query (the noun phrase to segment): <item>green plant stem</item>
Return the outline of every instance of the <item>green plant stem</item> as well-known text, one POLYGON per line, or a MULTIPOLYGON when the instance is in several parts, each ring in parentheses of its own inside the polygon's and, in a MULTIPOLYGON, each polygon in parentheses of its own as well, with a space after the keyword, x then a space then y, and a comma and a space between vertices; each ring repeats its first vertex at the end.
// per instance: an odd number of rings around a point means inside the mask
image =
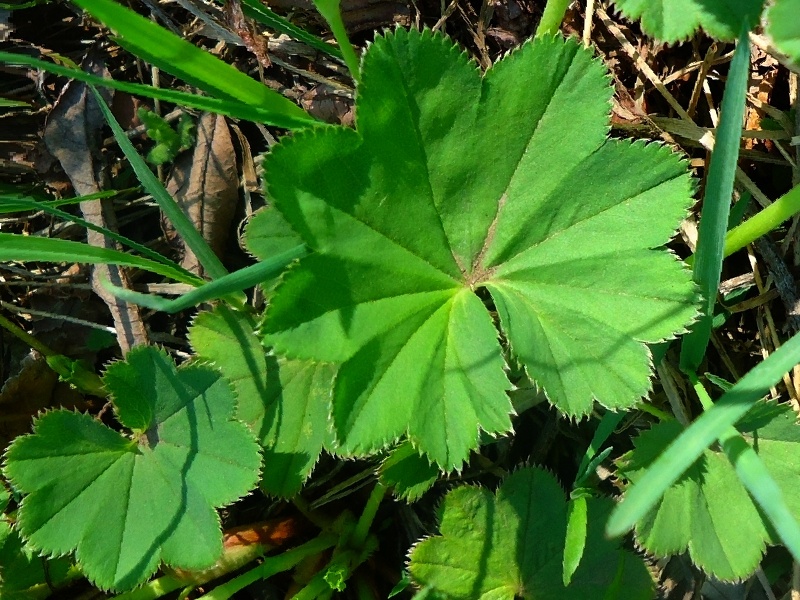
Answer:
POLYGON ((553 35, 558 32, 567 10, 572 0, 547 0, 543 15, 535 33, 535 37, 541 37, 547 35, 553 35))
POLYGON ((379 507, 385 495, 387 488, 379 482, 377 482, 371 493, 353 532, 352 541, 353 545, 358 548, 362 547, 366 540, 379 507))
POLYGON ((318 554, 335 545, 338 540, 338 536, 334 534, 322 534, 316 538, 298 547, 285 551, 278 555, 265 558, 263 563, 223 584, 203 596, 199 600, 226 600, 236 593, 254 582, 267 579, 276 574, 293 568, 305 558, 318 554))
POLYGON ((349 39, 340 11, 340 0, 314 0, 314 4, 319 12, 327 22, 338 44, 345 62, 356 84, 360 83, 360 61, 349 39))
POLYGON ((156 600, 178 589, 187 587, 191 587, 192 584, 181 578, 170 575, 166 575, 151 581, 132 591, 115 596, 115 600, 156 600))
POLYGON ((674 419, 674 416, 660 409, 659 409, 644 401, 640 401, 642 402, 637 403, 636 408, 655 417, 661 421, 669 421, 674 419))
POLYGON ((769 206, 731 230, 727 234, 724 247, 724 256, 729 256, 777 227, 785 221, 800 212, 800 185, 797 185, 769 206))
POLYGON ((750 47, 747 27, 743 27, 732 61, 722 101, 719 126, 709 169, 699 228, 699 235, 693 270, 693 277, 702 295, 701 316, 682 340, 680 362, 681 369, 696 371, 704 357, 712 329, 713 311, 716 301, 722 265, 724 247, 743 125, 743 120, 750 62, 750 47))
POLYGON ((57 353, 46 345, 41 342, 8 319, 2 315, 0 315, 0 326, 29 346, 41 354, 46 357, 58 355, 57 353))
POLYGON ((73 385, 82 392, 103 398, 107 396, 102 380, 98 375, 84 367, 80 362, 59 354, 22 329, 4 316, 0 314, 0 326, 44 356, 49 367, 59 375, 61 379, 73 385))

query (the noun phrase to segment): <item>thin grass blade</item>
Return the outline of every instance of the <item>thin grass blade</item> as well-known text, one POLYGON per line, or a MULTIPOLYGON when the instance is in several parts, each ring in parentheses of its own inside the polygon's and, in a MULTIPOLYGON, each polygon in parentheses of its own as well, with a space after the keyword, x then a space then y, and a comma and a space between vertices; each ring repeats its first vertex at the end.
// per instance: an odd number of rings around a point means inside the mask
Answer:
POLYGON ((245 268, 205 284, 173 300, 168 300, 154 295, 144 294, 116 286, 108 282, 104 282, 104 286, 110 291, 123 300, 162 312, 173 313, 190 308, 200 303, 215 300, 240 291, 263 283, 276 276, 290 263, 306 254, 306 248, 303 244, 270 259, 245 268))
POLYGON ((729 231, 725 240, 724 255, 729 256, 777 227, 782 223, 800 212, 800 183, 770 205, 729 231))
MULTIPOLYGON (((203 280, 197 277, 177 264, 147 247, 115 232, 93 224, 81 218, 61 210, 57 208, 50 203, 31 200, 17 199, 14 204, 21 210, 39 210, 69 222, 75 223, 84 228, 95 231, 139 253, 149 259, 164 264, 182 272, 187 280, 194 281, 196 285, 202 284, 203 280)), ((4 212, 4 207, 0 206, 0 212, 4 212)))
POLYGON ((308 114, 301 120, 294 119, 287 121, 284 115, 277 114, 268 107, 246 104, 240 101, 208 97, 170 89, 153 87, 149 85, 124 82, 95 76, 83 71, 15 53, 0 52, 0 63, 23 66, 27 66, 94 85, 106 87, 132 94, 173 103, 178 105, 250 121, 270 124, 291 129, 320 123, 308 114))
POLYGON ((135 149, 123 130, 96 89, 92 88, 99 106, 111 128, 115 138, 145 190, 149 193, 158 204, 162 211, 179 233, 186 244, 193 252, 210 277, 215 279, 222 277, 228 273, 222 263, 182 210, 177 204, 135 149))
POLYGON ((699 228, 698 243, 693 268, 694 279, 701 291, 703 298, 700 318, 681 342, 681 369, 694 371, 698 368, 704 356, 711 335, 713 314, 720 278, 726 234, 742 130, 750 60, 749 31, 743 27, 732 61, 722 101, 720 122, 717 131, 717 136, 711 159, 699 228))
POLYGON ((165 71, 205 91, 218 98, 261 107, 270 111, 274 116, 272 124, 289 128, 307 125, 313 121, 307 113, 285 97, 209 53, 193 45, 129 9, 110 0, 73 0, 74 3, 116 32, 119 44, 137 56, 165 71))
POLYGON ((58 263, 70 262, 92 264, 112 264, 137 268, 161 275, 183 283, 197 286, 197 277, 187 277, 184 271, 166 264, 115 250, 90 246, 84 243, 66 240, 0 233, 0 262, 18 261, 16 262, 39 261, 58 263))
POLYGON ((800 560, 800 527, 785 501, 781 490, 754 449, 748 444, 734 427, 730 427, 720 440, 726 455, 734 467, 741 482, 764 512, 777 532, 781 540, 794 556, 795 560, 800 560))
POLYGON ((353 79, 357 84, 360 80, 360 60, 350 42, 340 11, 340 0, 313 0, 314 4, 318 11, 327 22, 341 50, 342 55, 353 79))
POLYGON ((338 59, 343 59, 341 51, 334 46, 322 40, 277 14, 256 0, 241 0, 244 14, 271 29, 287 35, 313 48, 338 59))

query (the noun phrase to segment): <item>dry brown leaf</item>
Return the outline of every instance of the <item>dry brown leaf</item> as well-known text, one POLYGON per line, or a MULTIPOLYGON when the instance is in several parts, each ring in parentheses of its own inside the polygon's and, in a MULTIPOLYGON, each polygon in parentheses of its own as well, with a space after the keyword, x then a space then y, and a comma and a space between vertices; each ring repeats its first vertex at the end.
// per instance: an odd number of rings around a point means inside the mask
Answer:
MULTIPOLYGON (((223 256, 238 198, 238 178, 235 154, 230 133, 224 117, 208 113, 202 116, 198 123, 196 144, 192 154, 185 154, 177 159, 166 185, 167 189, 217 255, 223 256)), ((186 269, 201 276, 202 268, 190 248, 185 248, 181 265, 186 269)))

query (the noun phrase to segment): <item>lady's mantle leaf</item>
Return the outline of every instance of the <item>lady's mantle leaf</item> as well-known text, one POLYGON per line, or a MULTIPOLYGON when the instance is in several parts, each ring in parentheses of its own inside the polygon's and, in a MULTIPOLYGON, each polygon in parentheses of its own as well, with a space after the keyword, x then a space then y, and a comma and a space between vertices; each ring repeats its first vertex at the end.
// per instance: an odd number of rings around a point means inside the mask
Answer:
POLYGON ((431 586, 448 598, 470 600, 512 600, 517 597, 541 600, 560 600, 596 598, 635 600, 652 598, 653 582, 643 561, 634 555, 618 549, 615 543, 605 539, 602 528, 611 506, 608 500, 589 499, 589 526, 584 557, 567 588, 562 585, 562 562, 567 524, 566 501, 558 482, 547 472, 537 468, 525 468, 508 477, 495 496, 481 488, 461 487, 449 492, 443 503, 439 537, 428 538, 416 546, 411 553, 409 569, 417 584, 431 586))
POLYGON ((31 546, 47 554, 60 555, 75 550, 77 560, 87 577, 103 589, 131 589, 154 572, 160 561, 188 570, 210 567, 222 552, 222 537, 215 508, 236 501, 256 484, 260 463, 259 449, 245 425, 231 420, 235 400, 229 385, 207 366, 187 366, 177 370, 166 354, 150 346, 132 350, 125 361, 109 366, 103 381, 111 393, 119 421, 136 433, 130 440, 87 415, 64 411, 49 412, 36 421, 34 434, 17 438, 7 451, 5 473, 15 487, 26 494, 18 511, 18 530, 31 546))
POLYGON ((342 453, 369 453, 407 433, 417 448, 445 469, 457 468, 477 444, 479 428, 493 435, 510 430, 508 387, 497 331, 487 307, 475 292, 482 287, 489 290, 512 349, 553 403, 571 416, 588 414, 595 399, 613 409, 631 406, 649 389, 650 355, 645 345, 681 330, 694 315, 694 293, 688 272, 668 252, 653 249, 666 243, 691 203, 692 185, 684 163, 666 147, 606 139, 611 91, 603 65, 577 42, 556 38, 534 40, 498 63, 483 76, 447 38, 433 33, 400 30, 376 39, 365 56, 357 103, 358 131, 333 126, 300 133, 276 146, 266 161, 268 191, 284 218, 314 252, 286 275, 269 307, 265 329, 278 354, 340 364, 333 399, 333 420, 342 453))
MULTIPOLYGON (((678 554, 688 550, 692 561, 710 575, 723 580, 748 578, 759 565, 767 543, 780 543, 737 477, 735 470, 723 452, 708 449, 697 462, 666 493, 655 509, 636 526, 636 536, 642 547, 658 556, 678 554)), ((800 499, 797 494, 800 478, 794 459, 800 447, 800 428, 795 423, 795 415, 789 408, 785 408, 764 423, 764 419, 750 419, 750 425, 738 426, 745 438, 755 449, 771 475, 783 491, 783 496, 796 518, 800 518, 800 499)), ((681 426, 674 421, 657 425, 637 438, 634 450, 623 457, 621 473, 633 483, 651 462, 682 432, 681 426)))
POLYGON ((237 418, 248 424, 258 437, 264 449, 264 469, 261 486, 267 493, 287 497, 297 494, 316 463, 323 448, 333 449, 333 439, 328 422, 330 395, 335 369, 329 364, 278 358, 266 354, 254 332, 247 316, 220 306, 212 311, 199 314, 189 333, 190 341, 198 356, 211 361, 232 384, 238 398, 237 418))
POLYGON ((737 40, 743 24, 753 29, 758 23, 765 0, 613 0, 616 7, 629 19, 641 19, 642 29, 648 34, 664 42, 682 41, 693 35, 698 28, 702 28, 709 36, 722 40, 737 40))
POLYGON ((780 51, 787 55, 800 66, 800 16, 800 0, 775 0, 768 10, 767 17, 768 26, 767 31, 780 51))

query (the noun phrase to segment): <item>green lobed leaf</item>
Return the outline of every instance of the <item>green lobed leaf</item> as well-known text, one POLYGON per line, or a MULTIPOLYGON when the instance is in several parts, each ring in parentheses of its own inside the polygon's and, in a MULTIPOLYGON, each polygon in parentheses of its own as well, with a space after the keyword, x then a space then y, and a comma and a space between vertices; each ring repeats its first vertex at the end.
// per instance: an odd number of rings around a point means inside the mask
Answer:
POLYGON ((393 487, 396 496, 408 502, 414 502, 433 486, 440 474, 438 468, 416 450, 410 442, 406 441, 391 451, 387 457, 381 464, 379 471, 380 483, 388 487, 393 487))
POLYGON ((800 18, 796 15, 800 14, 800 0, 775 0, 768 9, 767 16, 767 31, 778 49, 792 59, 796 64, 800 65, 800 18))
MULTIPOLYGON (((641 546, 658 557, 688 552, 693 562, 707 573, 720 580, 737 580, 749 577, 759 565, 767 544, 780 543, 778 538, 737 476, 735 469, 719 448, 708 450, 669 488, 655 508, 636 525, 636 537, 641 546)), ((795 422, 795 415, 789 408, 761 402, 758 411, 751 414, 738 428, 753 447, 771 475, 783 492, 783 496, 795 518, 800 517, 800 503, 795 492, 800 482, 800 476, 792 459, 800 446, 800 430, 795 422)), ((620 473, 635 484, 647 467, 683 430, 677 422, 664 422, 641 434, 635 441, 635 448, 620 460, 620 473)))
MULTIPOLYGON (((437 33, 400 30, 378 37, 365 54, 357 100, 358 130, 329 126, 299 133, 275 146, 266 161, 267 190, 276 208, 313 252, 285 275, 268 308, 265 330, 279 355, 339 364, 333 399, 333 422, 342 453, 372 453, 406 434, 418 449, 446 470, 458 468, 477 444, 479 429, 493 435, 510 431, 508 383, 497 331, 479 288, 488 289, 513 352, 557 407, 572 417, 588 414, 595 399, 611 409, 631 407, 649 390, 650 354, 644 342, 656 342, 682 330, 695 314, 695 293, 688 273, 672 254, 657 248, 667 242, 691 204, 692 184, 684 163, 668 147, 606 139, 611 91, 604 66, 577 42, 555 37, 531 41, 492 67, 484 76, 449 39, 437 33)), ((248 239, 274 235, 252 223, 248 239)))
POLYGON ((213 311, 199 313, 189 332, 189 339, 197 355, 212 362, 233 386, 238 398, 237 418, 249 425, 259 439, 264 451, 264 470, 260 486, 269 494, 287 497, 297 494, 316 463, 323 448, 332 449, 334 445, 328 421, 330 392, 335 370, 331 365, 306 361, 293 361, 266 355, 248 317, 219 305, 213 311))
POLYGON ((759 22, 764 0, 614 0, 614 5, 629 19, 641 19, 642 28, 647 34, 665 42, 673 42, 685 40, 701 28, 710 36, 717 39, 730 41, 737 38, 744 23, 750 29, 754 28, 759 22))
POLYGON ((509 476, 494 496, 485 489, 463 486, 455 489, 446 496, 441 510, 440 535, 422 541, 411 552, 409 570, 416 583, 432 587, 448 598, 468 600, 512 600, 516 598, 543 600, 583 600, 587 598, 651 599, 653 592, 653 582, 643 560, 621 549, 603 536, 602 524, 610 509, 611 500, 588 499, 589 521, 584 558, 572 577, 572 583, 565 587, 562 582, 562 563, 567 525, 567 508, 563 491, 553 476, 539 468, 525 468, 509 476))
POLYGON ((191 365, 177 369, 167 355, 154 347, 138 347, 129 352, 125 362, 114 363, 105 371, 104 382, 111 394, 119 423, 135 432, 130 439, 87 415, 62 410, 46 413, 36 421, 34 434, 16 438, 6 453, 5 473, 14 487, 26 494, 18 511, 18 530, 34 550, 57 556, 73 551, 83 573, 101 589, 131 589, 155 572, 160 560, 175 567, 197 570, 211 566, 222 552, 222 536, 215 508, 236 501, 256 484, 261 461, 257 444, 243 424, 231 420, 235 400, 228 383, 207 366, 191 365))

